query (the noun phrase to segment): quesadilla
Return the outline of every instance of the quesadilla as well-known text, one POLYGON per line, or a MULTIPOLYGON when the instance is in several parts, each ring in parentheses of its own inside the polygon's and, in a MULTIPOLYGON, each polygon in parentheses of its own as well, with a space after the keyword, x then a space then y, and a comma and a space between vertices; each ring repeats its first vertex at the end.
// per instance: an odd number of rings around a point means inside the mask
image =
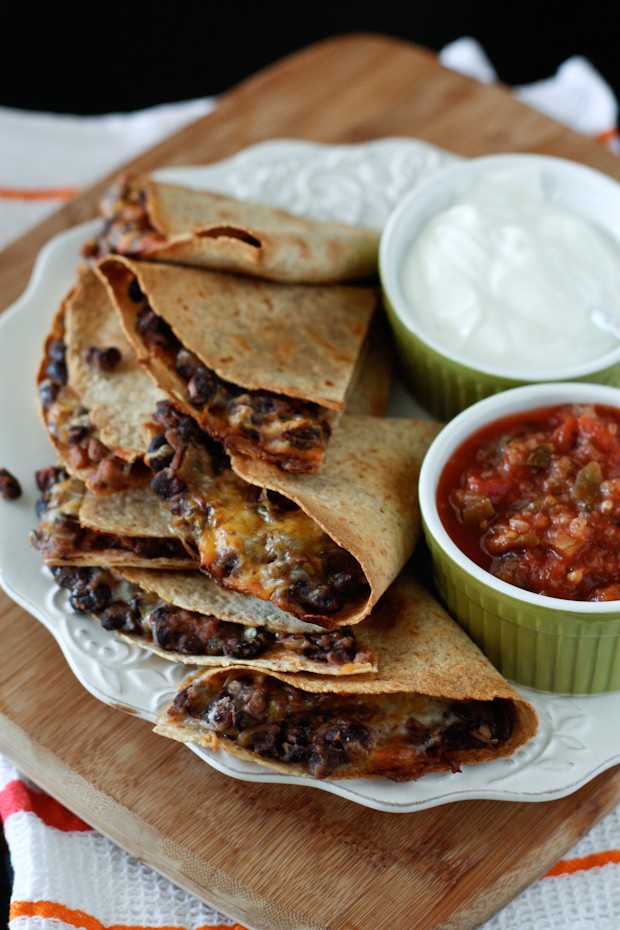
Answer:
POLYGON ((36 482, 41 493, 37 503, 38 525, 31 535, 31 543, 42 555, 44 563, 51 566, 120 566, 124 565, 184 569, 197 569, 197 564, 180 539, 170 528, 166 513, 147 483, 103 497, 90 496, 84 484, 61 467, 51 466, 36 472, 36 482))
POLYGON ((154 380, 189 415, 230 451, 263 458, 291 472, 317 472, 333 429, 345 407, 357 369, 365 358, 365 345, 371 323, 379 304, 377 289, 344 285, 322 286, 276 284, 225 273, 169 266, 107 257, 96 266, 120 314, 126 334, 143 365, 154 380))
POLYGON ((345 627, 330 632, 298 620, 271 603, 221 588, 198 570, 198 563, 192 559, 166 522, 168 511, 146 485, 104 496, 92 495, 62 468, 52 467, 37 472, 37 483, 42 493, 37 505, 39 523, 31 538, 60 587, 69 589, 72 608, 98 616, 104 628, 170 660, 200 664, 214 664, 257 659, 259 666, 269 661, 269 667, 293 671, 301 669, 329 674, 353 674, 375 668, 362 637, 345 627))
POLYGON ((157 403, 168 395, 156 387, 138 365, 135 353, 125 336, 118 317, 103 285, 92 269, 82 265, 75 284, 57 311, 51 331, 46 340, 38 377, 38 392, 41 414, 51 441, 65 467, 97 493, 106 493, 133 485, 143 456, 148 449, 152 435, 148 422, 157 403))
POLYGON ((298 622, 256 600, 222 591, 204 576, 196 572, 179 572, 121 567, 80 567, 62 565, 51 568, 56 583, 69 591, 70 604, 77 612, 94 614, 105 629, 132 643, 171 661, 203 665, 229 666, 241 662, 252 667, 293 672, 303 671, 331 676, 365 673, 376 667, 372 656, 363 643, 363 636, 357 636, 349 629, 326 631, 298 622))
POLYGON ((238 456, 229 457, 194 422, 170 404, 163 403, 155 415, 162 431, 154 438, 148 462, 156 473, 150 487, 169 506, 173 526, 199 561, 200 568, 220 586, 268 601, 300 619, 328 628, 357 623, 366 616, 412 554, 421 532, 416 483, 423 454, 441 426, 435 421, 346 416, 334 436, 318 475, 291 475, 257 459, 238 456))
POLYGON ((85 255, 98 258, 110 253, 251 275, 258 278, 299 283, 329 283, 375 277, 377 273, 379 235, 377 231, 338 223, 313 221, 261 204, 239 200, 223 195, 160 182, 146 176, 124 175, 109 186, 100 203, 101 232, 85 249, 85 255))
POLYGON ((381 776, 397 781, 414 780, 430 772, 459 771, 462 765, 484 762, 510 755, 536 733, 537 719, 534 709, 499 674, 457 624, 411 576, 403 573, 384 595, 364 629, 378 660, 378 672, 334 679, 323 675, 256 670, 249 667, 222 668, 194 673, 182 683, 176 697, 156 723, 155 732, 178 741, 222 749, 239 758, 253 761, 281 773, 332 779, 381 776))

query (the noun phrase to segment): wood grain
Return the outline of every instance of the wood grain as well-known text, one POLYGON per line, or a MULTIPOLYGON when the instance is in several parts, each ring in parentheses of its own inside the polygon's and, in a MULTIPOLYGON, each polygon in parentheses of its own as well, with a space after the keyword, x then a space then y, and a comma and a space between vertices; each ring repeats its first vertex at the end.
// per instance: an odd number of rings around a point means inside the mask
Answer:
MULTIPOLYGON (((462 802, 415 814, 383 814, 313 789, 241 783, 218 774, 182 746, 153 735, 148 724, 100 704, 74 678, 52 637, 41 625, 0 593, 3 658, 0 685, 0 749, 45 789, 132 854, 236 920, 258 930, 467 930, 488 918, 546 870, 604 813, 620 800, 620 768, 610 770, 568 798, 546 803, 462 802)), ((350 35, 323 42, 276 64, 223 96, 217 110, 156 147, 134 163, 139 169, 215 161, 255 142, 276 136, 339 143, 391 136, 414 136, 464 155, 513 150, 561 155, 585 162, 620 178, 620 161, 603 148, 521 105, 502 87, 487 87, 443 69, 430 52, 386 36, 350 35)), ((1 303, 6 307, 23 291, 39 248, 54 234, 93 216, 102 184, 83 193, 0 255, 1 303)))

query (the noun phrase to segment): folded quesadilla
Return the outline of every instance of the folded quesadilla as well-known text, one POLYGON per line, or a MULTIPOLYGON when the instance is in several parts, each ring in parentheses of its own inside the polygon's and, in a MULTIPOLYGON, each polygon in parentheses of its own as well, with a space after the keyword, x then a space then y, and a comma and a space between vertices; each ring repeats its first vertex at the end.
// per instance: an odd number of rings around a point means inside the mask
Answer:
POLYGON ((32 544, 40 550, 57 583, 70 591, 70 602, 75 610, 94 613, 106 629, 168 659, 196 664, 220 664, 242 659, 270 663, 268 667, 294 671, 301 669, 329 674, 351 674, 373 669, 373 661, 361 637, 345 627, 330 632, 298 620, 269 602, 223 589, 197 570, 199 564, 191 558, 166 522, 167 510, 146 485, 104 496, 92 495, 62 468, 50 467, 35 474, 42 494, 37 504, 39 523, 32 535, 32 544))
POLYGON ((154 438, 148 462, 156 473, 150 487, 169 506, 173 526, 199 561, 201 569, 222 587, 268 601, 302 620, 329 628, 356 623, 364 619, 409 558, 421 533, 416 483, 423 454, 441 426, 435 421, 345 416, 333 437, 320 473, 313 475, 292 475, 257 459, 228 455, 190 420, 171 404, 160 404, 155 417, 162 431, 154 438))
POLYGON ((96 239, 88 244, 85 253, 94 258, 114 253, 153 260, 246 274, 265 279, 298 283, 326 283, 376 277, 379 236, 377 231, 338 223, 313 221, 261 204, 239 200, 218 194, 160 182, 146 176, 121 176, 106 191, 100 205, 102 228, 96 239))
POLYGON ((106 493, 133 485, 140 470, 141 459, 148 449, 152 436, 149 420, 157 403, 167 396, 144 373, 138 364, 135 353, 125 336, 117 314, 102 283, 92 270, 84 265, 80 270, 75 284, 59 308, 46 341, 38 378, 38 393, 41 413, 49 436, 61 460, 71 474, 82 480, 96 493, 106 493))
POLYGON ((317 472, 334 426, 344 409, 358 368, 366 358, 365 343, 379 302, 376 288, 343 285, 319 286, 276 284, 231 274, 134 261, 121 257, 103 259, 97 267, 121 316, 125 331, 139 358, 158 386, 165 390, 181 408, 230 451, 260 457, 292 472, 317 472))
POLYGON ((36 481, 41 494, 37 504, 38 525, 31 535, 31 543, 41 554, 45 564, 53 566, 145 566, 153 568, 197 569, 197 563, 178 536, 170 529, 167 513, 146 483, 102 497, 89 494, 84 484, 61 467, 51 466, 36 472, 36 481))
POLYGON ((197 572, 180 572, 120 567, 79 567, 63 565, 51 568, 57 584, 70 592, 70 604, 77 612, 94 614, 105 629, 132 643, 171 661, 202 665, 230 666, 241 662, 252 667, 293 672, 304 671, 329 675, 345 675, 368 672, 376 666, 362 638, 349 629, 326 631, 296 621, 253 599, 220 591, 209 579, 197 572))
POLYGON ((378 659, 378 672, 339 678, 253 669, 249 667, 221 668, 195 673, 184 681, 169 708, 157 720, 155 732, 180 741, 224 750, 242 759, 254 761, 281 773, 333 779, 382 776, 397 781, 414 780, 430 772, 457 771, 465 764, 479 763, 510 755, 536 733, 537 719, 534 709, 505 681, 462 630, 411 576, 404 574, 387 591, 364 626, 368 640, 378 659))

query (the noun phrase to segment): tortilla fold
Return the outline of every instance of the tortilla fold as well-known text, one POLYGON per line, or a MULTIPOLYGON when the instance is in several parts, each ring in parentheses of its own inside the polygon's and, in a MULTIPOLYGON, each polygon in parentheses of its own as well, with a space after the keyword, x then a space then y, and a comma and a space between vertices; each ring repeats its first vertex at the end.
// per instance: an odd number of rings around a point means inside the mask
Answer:
POLYGON ((103 284, 91 268, 83 264, 79 270, 75 283, 60 305, 47 338, 38 374, 39 408, 48 436, 60 459, 71 474, 85 482, 90 489, 98 493, 107 493, 134 484, 133 466, 141 461, 148 449, 152 434, 151 422, 156 405, 167 396, 144 374, 131 345, 125 336, 117 314, 103 284), (106 368, 91 359, 103 351, 113 350, 118 354, 116 363, 106 368))
POLYGON ((432 420, 344 416, 329 446, 321 471, 316 474, 293 475, 257 459, 236 455, 231 457, 232 477, 210 460, 209 449, 194 441, 186 449, 175 476, 166 476, 166 485, 177 480, 180 488, 168 501, 176 530, 183 535, 189 548, 194 547, 203 569, 226 588, 269 599, 305 621, 329 628, 358 623, 365 618, 407 562, 419 540, 421 525, 416 483, 423 455, 442 425, 432 420), (320 593, 330 582, 329 569, 324 583, 313 574, 323 555, 335 546, 354 559, 367 583, 330 607, 325 607, 322 595, 316 602, 304 592, 307 584, 320 593), (286 504, 280 519, 277 500, 292 502, 300 512, 286 504), (246 484, 261 490, 251 496, 246 484), (269 509, 274 492, 277 502, 269 509))
MULTIPOLYGON (((368 361, 366 342, 371 322, 379 306, 377 289, 345 285, 321 286, 276 284, 234 275, 112 257, 101 260, 97 267, 120 314, 125 332, 143 365, 158 386, 228 450, 261 457, 293 471, 316 471, 330 436, 347 402, 352 386, 359 382, 357 368, 368 361)), ((378 368, 382 383, 389 379, 389 370, 378 368)))
POLYGON ((120 177, 104 195, 100 209, 106 228, 92 248, 95 253, 104 254, 109 251, 160 261, 239 273, 270 280, 300 283, 329 283, 375 277, 377 273, 379 235, 378 231, 335 222, 310 220, 263 204, 240 200, 224 195, 163 182, 148 176, 133 175, 120 177))
MULTIPOLYGON (((297 620, 263 601, 223 590, 199 572, 162 571, 123 567, 118 570, 122 577, 142 590, 155 595, 174 607, 201 615, 210 616, 249 630, 252 635, 257 628, 300 638, 319 638, 327 635, 321 629, 297 620)), ((350 659, 339 664, 322 661, 312 655, 301 654, 282 644, 274 643, 265 655, 252 659, 241 659, 230 656, 207 655, 200 652, 184 653, 170 649, 164 649, 145 637, 120 633, 124 638, 166 659, 201 666, 234 666, 243 662, 257 668, 266 668, 275 671, 322 673, 328 676, 358 674, 370 671, 377 667, 368 649, 363 632, 354 635, 357 649, 350 659)), ((332 649, 336 649, 338 643, 334 642, 332 649)))
POLYGON ((39 518, 37 527, 31 535, 31 542, 41 554, 44 563, 50 566, 111 567, 131 566, 164 569, 197 569, 196 560, 185 548, 179 538, 170 528, 166 512, 146 484, 102 496, 92 495, 80 480, 62 473, 62 469, 43 470, 56 473, 56 479, 49 479, 38 505, 39 518))
POLYGON ((378 661, 377 672, 339 679, 303 674, 291 675, 275 671, 258 676, 254 669, 236 668, 230 695, 240 695, 242 687, 258 685, 252 710, 249 705, 244 719, 231 696, 210 710, 205 698, 218 700, 233 678, 226 669, 190 675, 181 685, 176 698, 158 719, 154 731, 167 737, 213 748, 220 746, 235 757, 257 762, 279 773, 339 778, 386 776, 400 781, 414 779, 429 772, 444 771, 508 756, 534 736, 537 728, 537 713, 499 673, 431 595, 407 572, 403 572, 383 597, 364 626, 366 638, 378 661), (472 712, 498 712, 505 731, 500 737, 479 726, 477 732, 481 739, 465 747, 456 742, 444 753, 435 745, 432 750, 407 749, 416 739, 429 740, 428 733, 420 737, 420 728, 429 727, 429 715, 438 708, 453 721, 467 720, 470 703, 472 712), (272 710, 279 682, 302 693, 303 712, 287 699, 294 712, 290 722, 295 731, 272 710), (373 731, 368 700, 373 707, 376 699, 384 717, 391 717, 399 726, 395 746, 379 746, 379 738, 389 725, 384 718, 373 731), (307 723, 315 712, 322 716, 313 731, 323 738, 323 767, 313 771, 320 745, 299 727, 303 719, 307 723), (414 727, 408 716, 417 710, 422 716, 414 727), (255 727, 255 734, 244 740, 243 730, 255 727), (200 715, 191 715, 192 703, 202 708, 200 715), (261 694, 265 703, 257 702, 261 694))

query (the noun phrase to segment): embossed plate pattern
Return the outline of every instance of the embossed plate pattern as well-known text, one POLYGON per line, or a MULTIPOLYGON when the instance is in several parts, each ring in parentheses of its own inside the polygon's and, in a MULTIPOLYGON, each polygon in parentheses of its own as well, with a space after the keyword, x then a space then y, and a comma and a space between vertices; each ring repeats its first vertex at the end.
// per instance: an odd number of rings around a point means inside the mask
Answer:
MULTIPOLYGON (((19 477, 25 494, 13 503, 0 502, 0 582, 10 596, 38 619, 53 633, 73 673, 87 690, 107 704, 122 707, 151 723, 169 700, 187 669, 132 647, 105 632, 96 620, 72 613, 65 592, 58 590, 28 542, 37 494, 32 473, 53 462, 53 453, 39 421, 34 386, 43 340, 57 306, 73 282, 82 243, 97 227, 91 222, 55 237, 41 252, 26 292, 0 319, 0 369, 4 381, 0 396, 0 463, 19 477)), ((191 747, 205 761, 228 776, 255 782, 292 783, 329 791, 368 807, 389 811, 415 811, 459 800, 481 798, 540 802, 569 794, 620 760, 620 730, 615 723, 620 713, 620 693, 583 698, 549 695, 520 688, 521 693, 538 709, 541 727, 535 738, 509 758, 466 768, 459 774, 441 773, 411 783, 396 784, 383 779, 330 782, 273 774, 254 764, 241 762, 220 751, 214 752, 191 747)), ((357 145, 333 146, 285 140, 262 143, 212 166, 172 168, 157 173, 165 180, 205 187, 242 198, 258 200, 318 219, 332 218, 381 228, 393 206, 406 191, 438 169, 456 160, 455 156, 414 140, 390 139, 357 145)), ((395 384, 389 414, 419 416, 421 409, 402 385, 395 384)))

